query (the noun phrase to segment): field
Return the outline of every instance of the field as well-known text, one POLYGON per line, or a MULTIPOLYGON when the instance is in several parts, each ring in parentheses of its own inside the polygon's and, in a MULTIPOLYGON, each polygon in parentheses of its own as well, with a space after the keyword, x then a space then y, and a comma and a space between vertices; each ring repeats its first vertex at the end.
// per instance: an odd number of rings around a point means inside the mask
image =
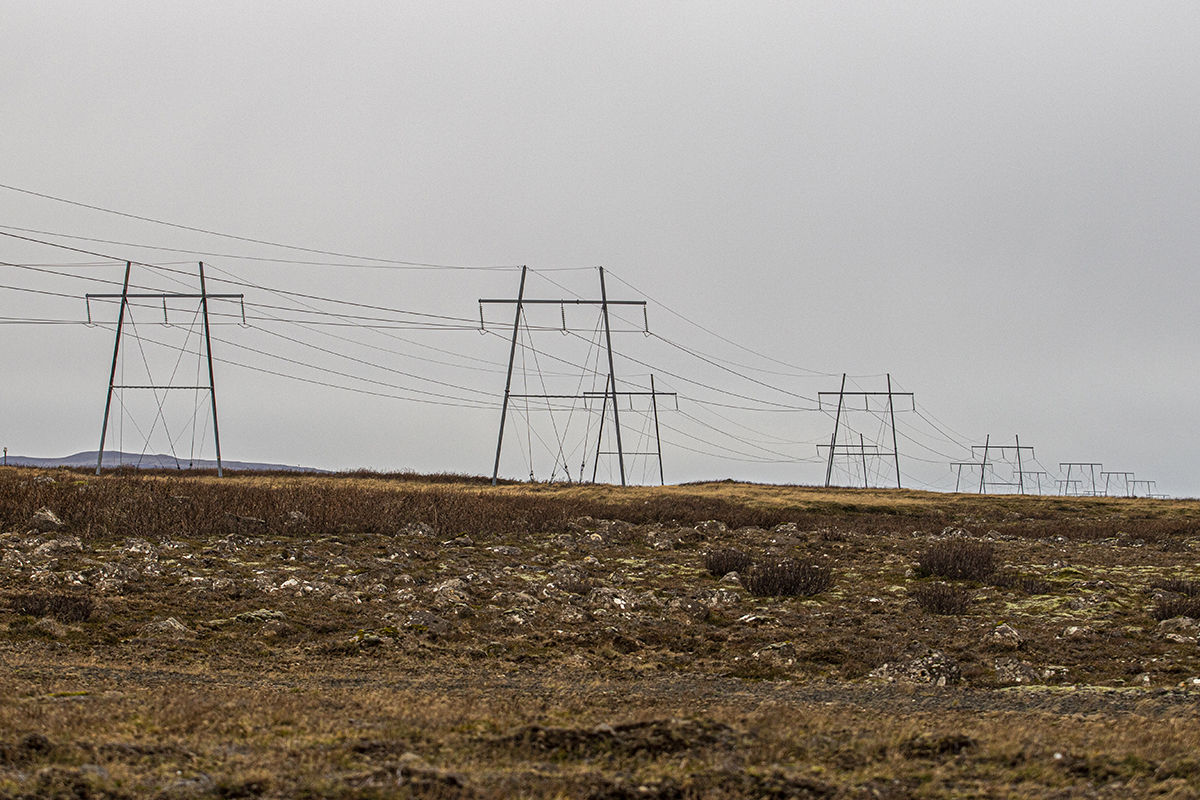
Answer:
POLYGON ((1200 797, 1200 501, 955 495, 714 483, 658 488, 509 484, 494 488, 462 476, 348 474, 339 476, 112 474, 4 468, 0 478, 0 797, 869 798, 1200 797))

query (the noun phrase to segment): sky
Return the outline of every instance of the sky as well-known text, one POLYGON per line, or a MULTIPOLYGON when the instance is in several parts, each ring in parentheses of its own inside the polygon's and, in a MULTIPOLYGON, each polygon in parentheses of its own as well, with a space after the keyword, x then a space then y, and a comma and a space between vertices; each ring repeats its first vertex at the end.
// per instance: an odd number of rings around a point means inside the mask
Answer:
MULTIPOLYGON (((729 478, 779 483, 824 484, 843 372, 848 392, 896 391, 894 441, 885 398, 846 398, 830 481, 844 485, 895 485, 897 452, 904 487, 979 490, 981 445, 1023 445, 1025 480, 1047 491, 1090 491, 1090 484, 1064 484, 1067 462, 1096 463, 1098 489, 1200 495, 1195 416, 1200 235, 1200 7, 1186 2, 322 3, 8 3, 0 101, 0 442, 14 455, 57 456, 98 447, 119 306, 83 294, 119 293, 126 259, 135 291, 198 293, 197 262, 204 261, 208 292, 245 295, 209 303, 223 457, 330 468, 492 474, 516 307, 489 303, 480 332, 480 299, 515 299, 525 265, 527 299, 599 300, 601 265, 609 299, 646 301, 647 306, 610 306, 616 390, 619 410, 629 483, 657 483, 660 442, 666 482, 729 478)), ((597 304, 527 306, 519 330, 511 394, 562 394, 580 399, 511 399, 499 474, 519 479, 620 481, 612 411, 598 400, 609 374, 597 304)), ((134 302, 122 341, 117 385, 208 385, 195 300, 151 299, 134 302)), ((211 458, 213 429, 206 390, 118 390, 105 447, 211 458)), ((987 471, 989 491, 1013 491, 1012 449, 987 471)))

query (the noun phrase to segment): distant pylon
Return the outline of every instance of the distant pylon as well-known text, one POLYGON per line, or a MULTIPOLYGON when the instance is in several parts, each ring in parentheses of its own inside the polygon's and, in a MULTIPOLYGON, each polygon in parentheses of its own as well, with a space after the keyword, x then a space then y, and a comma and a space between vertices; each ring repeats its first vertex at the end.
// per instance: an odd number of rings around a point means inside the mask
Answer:
POLYGON ((210 396, 218 476, 223 477, 211 341, 208 303, 210 299, 237 299, 242 305, 242 318, 245 322, 244 294, 207 294, 203 262, 199 263, 200 293, 129 293, 129 284, 132 262, 126 261, 122 290, 120 294, 88 294, 84 297, 88 303, 88 316, 90 321, 90 301, 94 299, 119 299, 120 303, 114 346, 97 460, 96 475, 101 473, 112 398, 115 389, 133 389, 172 390, 176 389, 207 390, 210 396), (130 299, 155 299, 164 302, 164 316, 166 312, 166 301, 170 299, 199 299, 202 314, 205 348, 208 370, 208 384, 191 386, 142 384, 128 385, 117 385, 115 381, 125 316, 130 299))

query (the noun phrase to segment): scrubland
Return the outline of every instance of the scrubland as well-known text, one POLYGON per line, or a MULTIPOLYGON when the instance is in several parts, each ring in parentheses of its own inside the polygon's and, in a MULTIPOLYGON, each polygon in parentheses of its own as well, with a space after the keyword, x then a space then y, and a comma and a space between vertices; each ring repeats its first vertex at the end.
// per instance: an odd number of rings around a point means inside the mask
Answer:
POLYGON ((675 798, 1200 797, 1200 503, 1189 501, 958 495, 713 483, 658 488, 487 483, 464 476, 107 474, 5 468, 0 480, 0 797, 505 797, 675 798))

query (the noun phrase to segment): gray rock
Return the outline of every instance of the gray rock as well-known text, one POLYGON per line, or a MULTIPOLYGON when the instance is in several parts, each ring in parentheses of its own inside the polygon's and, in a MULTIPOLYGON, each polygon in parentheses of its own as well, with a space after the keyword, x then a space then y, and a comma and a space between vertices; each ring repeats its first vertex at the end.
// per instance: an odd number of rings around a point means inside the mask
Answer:
POLYGON ((693 599, 675 598, 668 602, 667 606, 670 611, 681 613, 690 618, 695 619, 702 619, 707 616, 709 609, 705 604, 693 599))
POLYGON ((350 641, 363 649, 369 649, 381 647, 392 643, 394 641, 389 637, 382 636, 371 632, 360 632, 350 641))
POLYGON ((295 629, 286 622, 281 619, 276 619, 266 623, 255 633, 258 637, 270 639, 280 637, 292 633, 295 629))
POLYGON ((505 606, 518 607, 527 609, 531 609, 541 604, 539 600, 526 592, 515 592, 504 591, 494 594, 489 601, 499 606, 505 606))
POLYGON ((585 599, 585 604, 589 609, 621 612, 632 611, 637 608, 638 604, 633 594, 625 590, 605 587, 592 589, 585 599))
POLYGON ((44 559, 60 557, 69 553, 83 552, 82 542, 78 537, 70 536, 60 536, 43 543, 36 548, 33 553, 35 557, 44 559))
POLYGON ((48 507, 43 507, 34 513, 30 521, 30 525, 33 529, 43 533, 57 531, 64 527, 65 523, 48 507))
POLYGON ((400 530, 400 535, 428 539, 436 538, 436 533, 432 527, 424 523, 410 523, 400 530))
POLYGON ((1187 644, 1194 644, 1200 641, 1200 624, 1194 618, 1181 616, 1165 620, 1159 623, 1157 634, 1159 638, 1169 641, 1187 644))
POLYGON ((434 606, 440 609, 445 609, 454 605, 462 605, 470 603, 471 597, 467 590, 465 582, 458 578, 452 578, 435 587, 432 591, 434 606))
POLYGON ((117 552, 124 554, 135 555, 139 555, 149 558, 157 558, 159 552, 158 548, 144 539, 135 537, 131 537, 126 539, 123 547, 118 548, 117 552))
POLYGON ((1068 667, 1059 665, 1048 665, 1043 667, 1040 674, 1043 681, 1047 683, 1068 683, 1069 670, 1068 667))
POLYGON ((515 546, 499 545, 486 548, 491 552, 500 555, 519 557, 522 553, 521 549, 515 546))
POLYGON ((870 673, 869 677, 892 682, 949 686, 958 684, 961 680, 961 671, 956 661, 942 652, 926 648, 924 654, 905 661, 885 664, 870 673))
POLYGON ((1022 647, 1026 640, 1021 636, 1017 630, 1007 623, 1003 623, 995 628, 984 636, 984 643, 1006 649, 1016 650, 1022 647))
POLYGON ((138 630, 138 638, 147 639, 167 639, 178 640, 192 638, 196 635, 194 631, 185 626, 172 616, 165 620, 145 625, 138 630))
POLYGON ((1064 629, 1059 638, 1077 640, 1091 638, 1095 633, 1093 628, 1086 626, 1069 626, 1064 629))
POLYGON ((1039 682, 1039 673, 1029 663, 1013 658, 1001 658, 994 662, 997 682, 1003 685, 1027 685, 1039 682))
POLYGON ((742 598, 740 594, 728 588, 721 588, 704 592, 697 596, 697 599, 707 607, 714 610, 719 610, 733 608, 741 604, 742 598))

